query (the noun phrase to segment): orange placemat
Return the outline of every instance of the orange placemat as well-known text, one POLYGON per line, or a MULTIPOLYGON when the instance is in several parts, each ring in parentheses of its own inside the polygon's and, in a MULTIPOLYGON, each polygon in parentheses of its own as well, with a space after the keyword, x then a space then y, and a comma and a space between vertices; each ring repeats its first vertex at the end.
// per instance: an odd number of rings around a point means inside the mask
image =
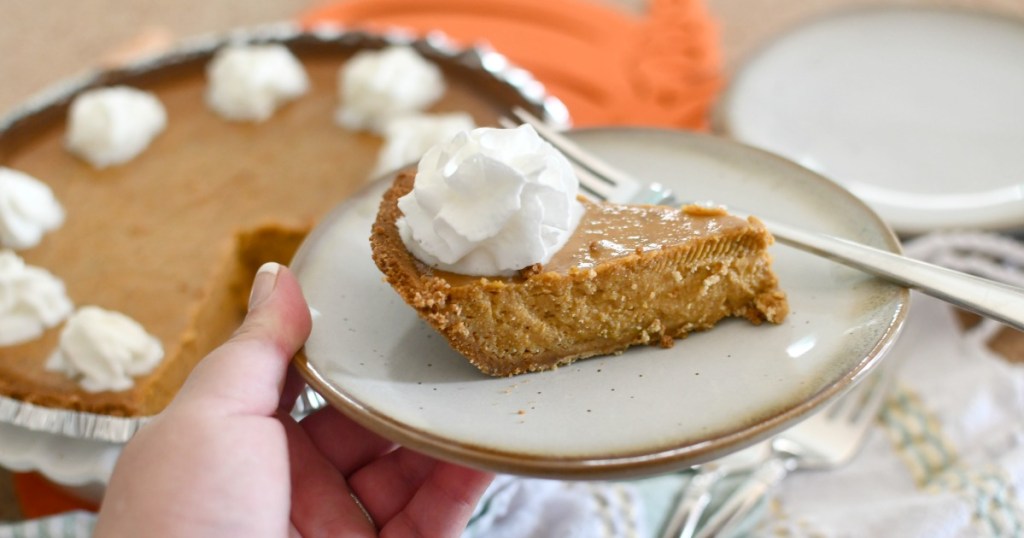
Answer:
POLYGON ((543 82, 549 94, 560 98, 569 109, 575 125, 638 125, 701 129, 706 128, 711 105, 722 83, 717 27, 700 0, 651 0, 647 16, 636 16, 591 0, 350 0, 313 9, 300 16, 302 24, 333 23, 374 30, 398 27, 422 34, 439 29, 463 46, 485 42, 543 82))

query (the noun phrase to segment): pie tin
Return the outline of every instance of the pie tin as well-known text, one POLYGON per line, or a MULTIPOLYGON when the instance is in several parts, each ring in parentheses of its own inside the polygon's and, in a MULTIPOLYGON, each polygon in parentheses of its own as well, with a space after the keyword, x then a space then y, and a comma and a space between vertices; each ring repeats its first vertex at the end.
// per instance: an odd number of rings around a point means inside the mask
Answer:
MULTIPOLYGON (((36 117, 66 106, 78 94, 88 89, 115 84, 122 79, 212 57, 219 48, 229 44, 265 44, 337 46, 339 52, 362 48, 375 49, 392 45, 410 45, 426 58, 443 65, 453 65, 484 73, 498 83, 495 89, 516 95, 549 123, 562 129, 570 125, 568 110, 560 100, 547 94, 544 86, 527 71, 511 63, 505 56, 483 44, 464 46, 455 43, 441 32, 432 32, 422 36, 397 28, 380 33, 334 25, 319 25, 306 29, 295 23, 286 22, 252 28, 238 29, 224 33, 187 39, 169 51, 149 56, 116 68, 92 70, 41 91, 0 119, 0 139, 10 130, 36 117)), ((126 442, 152 417, 121 417, 41 406, 0 395, 0 422, 19 426, 31 430, 63 435, 67 437, 119 443, 126 442)))

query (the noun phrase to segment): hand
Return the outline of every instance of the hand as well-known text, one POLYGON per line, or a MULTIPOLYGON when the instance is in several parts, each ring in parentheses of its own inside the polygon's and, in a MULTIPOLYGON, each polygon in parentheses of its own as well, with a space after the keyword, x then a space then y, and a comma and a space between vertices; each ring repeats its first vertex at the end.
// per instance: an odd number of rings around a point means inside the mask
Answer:
POLYGON ((256 276, 246 320, 232 338, 201 361, 169 407, 147 425, 127 444, 118 462, 103 502, 94 536, 352 536, 459 536, 492 475, 432 459, 404 448, 398 448, 331 409, 320 410, 297 424, 288 415, 302 382, 287 364, 308 336, 312 321, 298 285, 288 268, 267 263, 256 276))

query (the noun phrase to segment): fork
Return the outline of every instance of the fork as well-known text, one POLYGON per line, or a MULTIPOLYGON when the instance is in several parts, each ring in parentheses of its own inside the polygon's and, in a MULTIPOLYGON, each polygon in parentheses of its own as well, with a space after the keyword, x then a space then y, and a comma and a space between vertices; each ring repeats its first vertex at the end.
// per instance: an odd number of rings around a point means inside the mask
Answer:
MULTIPOLYGON (((912 288, 983 316, 997 320, 1019 330, 1024 330, 1024 289, 967 274, 931 264, 834 236, 802 230, 796 227, 757 217, 778 241, 805 251, 875 275, 900 285, 912 288)), ((644 183, 607 163, 587 151, 532 114, 521 108, 514 108, 511 113, 519 122, 531 125, 541 136, 564 154, 573 164, 583 190, 598 200, 637 203, 674 203, 675 197, 665 186, 655 183, 644 183)), ((733 214, 742 214, 733 209, 733 214)))
POLYGON ((707 519, 697 532, 690 534, 680 533, 678 538, 704 538, 734 535, 763 498, 791 472, 798 470, 825 470, 834 469, 848 463, 861 448, 895 377, 892 366, 883 366, 877 373, 867 378, 829 406, 771 439, 767 444, 768 448, 766 456, 707 519))
POLYGON ((797 468, 835 468, 849 462, 861 445, 892 381, 886 366, 816 414, 768 440, 711 463, 701 465, 684 489, 674 510, 670 515, 659 536, 663 538, 702 538, 715 535, 727 536, 732 534, 754 509, 762 498, 790 472, 797 468), (746 474, 748 478, 735 488, 698 529, 698 524, 710 503, 713 487, 724 478, 734 474, 746 474))
POLYGON ((303 388, 296 400, 289 414, 298 422, 307 416, 320 409, 327 406, 326 400, 314 389, 307 384, 303 388))
POLYGON ((677 499, 673 510, 666 519, 658 538, 692 537, 697 530, 699 522, 712 501, 713 490, 722 480, 734 474, 749 471, 758 460, 763 459, 764 442, 693 468, 695 472, 683 488, 677 499))

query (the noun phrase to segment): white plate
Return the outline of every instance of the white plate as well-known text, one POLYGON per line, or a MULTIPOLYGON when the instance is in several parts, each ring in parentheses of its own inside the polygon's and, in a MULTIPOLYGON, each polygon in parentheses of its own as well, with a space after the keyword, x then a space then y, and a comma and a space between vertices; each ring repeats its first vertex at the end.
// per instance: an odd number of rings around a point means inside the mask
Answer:
MULTIPOLYGON (((376 432, 435 456, 502 472, 565 478, 631 477, 673 470, 709 460, 755 442, 797 420, 847 388, 877 363, 893 340, 903 320, 908 297, 907 291, 781 245, 773 246, 776 270, 790 299, 792 312, 783 325, 756 327, 742 320, 728 320, 709 332, 692 335, 668 350, 655 347, 634 348, 619 356, 588 359, 554 371, 507 378, 490 378, 478 372, 415 314, 384 281, 371 259, 368 236, 385 183, 377 183, 335 210, 306 241, 293 264, 312 308, 319 312, 299 365, 313 385, 335 406, 376 432)), ((686 198, 727 202, 763 215, 895 251, 899 246, 888 228, 866 206, 830 181, 773 155, 716 137, 661 130, 597 129, 570 133, 575 140, 621 167, 651 181, 661 181, 686 198)))
POLYGON ((842 183, 875 208, 899 232, 914 233, 961 227, 997 229, 1024 227, 1024 22, 955 9, 874 8, 851 11, 809 23, 784 35, 752 58, 739 72, 717 109, 716 128, 732 138, 781 154, 842 183))

